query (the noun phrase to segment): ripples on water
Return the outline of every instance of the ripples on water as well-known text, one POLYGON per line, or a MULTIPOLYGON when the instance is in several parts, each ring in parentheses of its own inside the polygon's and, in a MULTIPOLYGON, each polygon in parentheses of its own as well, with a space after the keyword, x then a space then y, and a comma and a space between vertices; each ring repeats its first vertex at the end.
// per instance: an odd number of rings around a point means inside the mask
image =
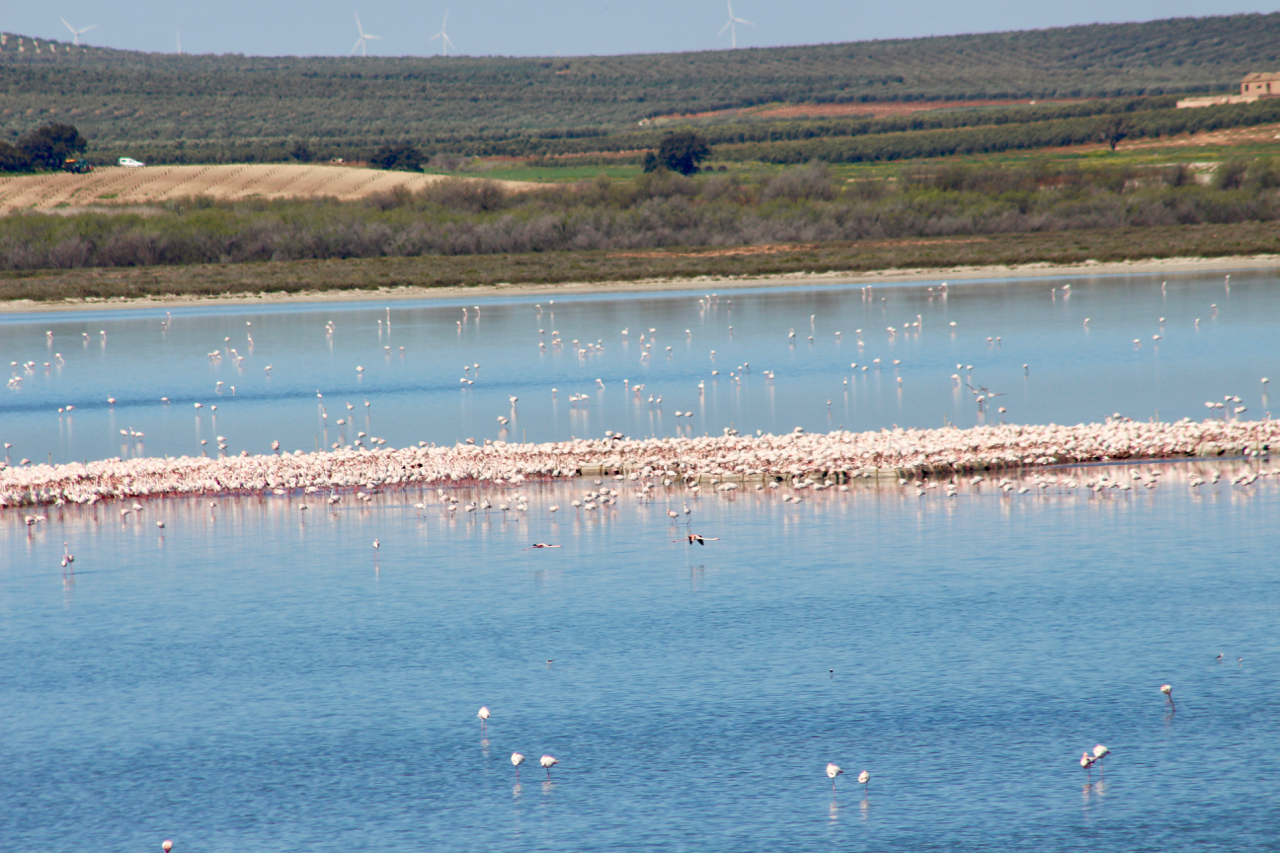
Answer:
MULTIPOLYGON (((866 481, 784 502, 788 489, 697 497, 674 489, 645 504, 624 484, 617 505, 586 513, 569 505, 591 482, 526 486, 528 513, 448 513, 434 489, 381 493, 363 507, 348 496, 333 512, 302 496, 153 501, 122 520, 118 504, 48 509, 49 519, 28 530, 16 512, 0 514, 0 847, 6 850, 149 850, 173 836, 179 851, 734 849, 858 850, 1270 849, 1280 810, 1265 781, 1280 757, 1275 695, 1277 655, 1276 478, 1232 487, 1240 463, 1064 468, 1026 479, 1027 495, 962 484, 958 497, 866 481), (1112 748, 1104 783, 1087 784, 1076 757, 1099 741, 1112 748), (1069 490, 1061 483, 1105 474, 1131 489, 1069 490), (846 768, 834 799, 822 768, 830 760, 846 768), (701 548, 671 541, 689 530, 720 539, 701 548), (561 759, 549 784, 536 762, 543 751, 561 759), (516 749, 530 757, 518 786, 508 756, 516 749), (71 579, 58 567, 64 540, 77 557, 71 579), (1179 709, 1170 715, 1157 688, 1172 682, 1179 709), (1223 481, 1193 489, 1187 478, 1218 470, 1223 481), (484 703, 494 711, 484 740, 474 713, 484 703), (866 801, 854 777, 865 767, 873 773, 866 801), (561 550, 522 551, 531 541, 562 543, 561 550)), ((460 499, 510 500, 510 488, 450 492, 460 499)))
POLYGON ((12 363, 21 387, 0 389, 0 440, 12 444, 11 462, 214 453, 222 436, 230 453, 266 453, 275 439, 290 451, 382 437, 393 448, 424 441, 447 444, 468 438, 541 441, 603 436, 607 429, 637 436, 719 434, 726 426, 747 432, 821 431, 1008 421, 1026 423, 1101 421, 1115 412, 1140 420, 1206 416, 1205 402, 1239 395, 1250 417, 1262 417, 1270 406, 1261 377, 1280 377, 1280 353, 1274 343, 1280 296, 1273 272, 1218 274, 1151 276, 1076 277, 953 284, 945 295, 934 282, 863 289, 849 285, 729 290, 638 295, 462 299, 309 305, 195 306, 167 312, 152 309, 0 316, 0 358, 12 363), (983 414, 965 383, 994 392, 983 414))

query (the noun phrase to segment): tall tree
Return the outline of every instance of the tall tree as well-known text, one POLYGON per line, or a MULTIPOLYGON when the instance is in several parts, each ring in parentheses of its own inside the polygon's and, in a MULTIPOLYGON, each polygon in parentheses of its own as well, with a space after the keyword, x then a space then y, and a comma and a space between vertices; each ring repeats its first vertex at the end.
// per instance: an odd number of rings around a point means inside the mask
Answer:
POLYGON ((87 149, 87 142, 75 127, 69 124, 54 123, 36 128, 18 139, 18 147, 35 169, 61 169, 66 159, 82 153, 87 149))
POLYGON ((644 170, 648 172, 663 168, 690 176, 699 170, 699 164, 709 156, 711 151, 710 147, 705 139, 691 131, 683 131, 670 134, 661 142, 656 153, 652 152, 647 153, 644 160, 644 170))

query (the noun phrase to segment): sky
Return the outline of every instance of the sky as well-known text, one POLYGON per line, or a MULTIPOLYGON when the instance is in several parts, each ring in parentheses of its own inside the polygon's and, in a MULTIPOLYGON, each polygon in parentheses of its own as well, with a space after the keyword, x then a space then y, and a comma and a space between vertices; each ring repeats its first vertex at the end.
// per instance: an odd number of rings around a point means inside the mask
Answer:
MULTIPOLYGON (((65 0, 36 2, 0 2, 0 31, 70 41, 72 36, 60 17, 77 29, 97 25, 81 37, 84 43, 121 49, 174 52, 180 39, 183 52, 264 55, 349 55, 358 36, 355 14, 359 14, 365 33, 383 37, 368 42, 369 55, 431 55, 441 52, 439 34, 447 10, 450 54, 534 56, 675 52, 731 48, 731 34, 719 32, 730 17, 724 0, 652 0, 626 3, 613 0, 312 0, 65 0)), ((1077 0, 1071 3, 1044 3, 1013 0, 960 4, 947 0, 899 0, 886 4, 825 0, 731 0, 733 16, 752 23, 736 25, 738 47, 779 46, 1041 28, 1101 22, 1143 21, 1174 17, 1277 11, 1280 0, 1264 3, 1239 0, 1077 0)))

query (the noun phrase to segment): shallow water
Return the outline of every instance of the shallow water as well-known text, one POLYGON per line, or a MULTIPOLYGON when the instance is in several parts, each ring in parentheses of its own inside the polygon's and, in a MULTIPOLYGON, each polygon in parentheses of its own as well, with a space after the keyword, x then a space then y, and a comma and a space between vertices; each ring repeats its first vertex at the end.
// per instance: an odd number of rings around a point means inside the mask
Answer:
POLYGON ((437 301, 258 307, 198 306, 167 313, 156 309, 0 317, 0 357, 22 381, 20 387, 0 389, 0 436, 13 463, 153 455, 215 455, 221 436, 229 453, 264 453, 278 439, 286 450, 308 450, 379 437, 395 447, 423 441, 447 444, 467 438, 541 441, 603 436, 607 429, 635 436, 719 433, 727 427, 775 432, 917 426, 1100 421, 1117 412, 1139 420, 1206 416, 1205 402, 1239 395, 1246 417, 1263 417, 1271 405, 1260 378, 1280 377, 1280 349, 1275 344, 1280 294, 1273 271, 1216 275, 1148 275, 961 282, 943 293, 936 282, 880 287, 773 288, 633 295, 437 301), (988 398, 984 412, 975 403, 978 391, 988 398))
MULTIPOLYGON (((831 850, 1274 849, 1280 806, 1267 781, 1280 771, 1280 719, 1273 696, 1280 653, 1276 477, 1233 486, 1230 479, 1267 461, 1069 468, 1028 476, 1026 495, 962 483, 959 496, 856 480, 850 491, 697 494, 673 490, 643 504, 625 483, 617 505, 589 513, 570 506, 592 483, 527 484, 528 512, 448 512, 435 490, 376 493, 368 506, 295 495, 156 501, 122 518, 120 504, 45 509, 49 519, 29 527, 14 510, 0 512, 0 850, 149 850, 171 836, 181 851, 502 849, 831 850), (1104 782, 1087 780, 1077 756, 1100 741, 1112 748, 1104 782), (561 759, 549 784, 536 761, 545 751, 561 759), (845 767, 834 797, 823 770, 829 760, 845 767), (1105 475, 1130 488, 1067 488, 1105 475), (702 547, 673 541, 689 531, 719 538, 702 547), (1187 477, 1219 471, 1221 482, 1192 488, 1187 477), (494 712, 485 738, 474 714, 483 703, 494 712), (77 557, 68 576, 59 565, 64 541, 77 557), (529 756, 517 786, 509 754, 529 756), (855 781, 862 768, 873 773, 867 796, 855 781), (1175 714, 1157 689, 1174 684, 1175 714)), ((915 286, 755 290, 493 301, 405 303, 373 304, 192 309, 129 311, 0 318, 0 357, 19 362, 20 387, 0 389, 0 433, 13 461, 213 452, 221 434, 230 453, 352 442, 358 429, 396 445, 477 438, 546 440, 623 431, 633 436, 980 423, 1000 420, 1032 423, 1205 416, 1204 402, 1238 394, 1249 418, 1266 416, 1263 376, 1280 376, 1274 274, 1213 276, 1084 278, 915 286), (981 413, 964 382, 999 393, 981 413)), ((450 491, 452 497, 511 502, 517 487, 450 491)))
MULTIPOLYGON (((1056 484, 1024 495, 965 485, 958 497, 863 482, 784 503, 788 489, 698 497, 672 490, 645 504, 625 485, 617 505, 586 514, 568 505, 590 482, 526 487, 528 513, 448 513, 434 490, 379 493, 371 505, 301 511, 298 496, 152 502, 122 520, 116 505, 49 509, 49 520, 29 529, 13 511, 0 516, 0 846, 7 850, 150 850, 171 836, 180 850, 666 849, 994 849, 1271 850, 1280 808, 1268 782, 1280 764, 1280 716, 1273 698, 1280 655, 1276 478, 1233 487, 1234 464, 1183 464, 1049 471, 1055 483, 1163 471, 1158 489, 1086 491, 1056 484), (1099 741, 1112 748, 1104 782, 1087 783, 1076 757, 1099 741), (1192 489, 1186 475, 1224 471, 1222 483, 1192 489), (828 760, 846 768, 834 797, 823 770, 828 760), (689 530, 719 539, 701 547, 671 541, 689 530), (536 761, 545 751, 560 759, 549 784, 536 761), (77 558, 66 581, 58 562, 66 540, 77 558), (529 756, 518 786, 508 756, 516 749, 529 756), (482 703, 494 711, 485 739, 474 714, 482 703), (1157 687, 1172 682, 1178 711, 1170 714, 1157 687), (865 767, 873 774, 866 798, 854 778, 865 767), (564 547, 522 551, 533 540, 564 547)), ((497 505, 514 491, 485 490, 497 505)))

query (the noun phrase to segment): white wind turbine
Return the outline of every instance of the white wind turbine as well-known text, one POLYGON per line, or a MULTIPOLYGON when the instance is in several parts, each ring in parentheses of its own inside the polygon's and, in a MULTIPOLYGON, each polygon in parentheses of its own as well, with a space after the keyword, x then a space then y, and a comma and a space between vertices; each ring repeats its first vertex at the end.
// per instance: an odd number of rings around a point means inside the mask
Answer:
POLYGON ((367 56, 367 40, 382 40, 382 37, 365 33, 357 13, 355 15, 359 36, 351 52, 353 56, 358 48, 361 52, 361 56, 367 56))
POLYGON ((442 54, 446 57, 448 56, 448 49, 452 44, 451 40, 447 34, 446 29, 447 25, 448 9, 445 10, 442 28, 440 32, 433 36, 430 40, 441 39, 442 54))
POLYGON ((73 45, 78 46, 79 44, 79 36, 96 28, 97 25, 92 25, 88 27, 77 30, 64 18, 60 16, 60 19, 73 35, 73 45))
POLYGON ((726 0, 728 9, 729 19, 719 32, 717 37, 722 36, 727 29, 731 35, 731 47, 736 49, 736 24, 741 24, 753 26, 752 22, 734 16, 731 4, 731 0, 726 0))

